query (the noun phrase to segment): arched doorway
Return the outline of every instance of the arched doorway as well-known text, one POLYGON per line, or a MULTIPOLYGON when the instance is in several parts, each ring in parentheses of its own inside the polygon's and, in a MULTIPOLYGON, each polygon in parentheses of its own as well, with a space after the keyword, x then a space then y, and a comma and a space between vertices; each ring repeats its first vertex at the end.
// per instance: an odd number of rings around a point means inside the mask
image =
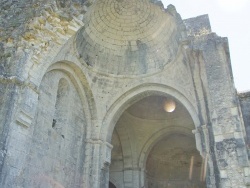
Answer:
POLYGON ((182 103, 171 95, 150 95, 139 100, 125 110, 120 117, 115 126, 112 137, 111 143, 113 146, 110 169, 110 177, 124 187, 148 187, 152 188, 171 187, 205 187, 204 168, 201 156, 196 148, 195 138, 191 131, 195 129, 194 123, 189 113, 182 103), (174 102, 174 109, 169 111, 168 109, 169 101, 174 102))

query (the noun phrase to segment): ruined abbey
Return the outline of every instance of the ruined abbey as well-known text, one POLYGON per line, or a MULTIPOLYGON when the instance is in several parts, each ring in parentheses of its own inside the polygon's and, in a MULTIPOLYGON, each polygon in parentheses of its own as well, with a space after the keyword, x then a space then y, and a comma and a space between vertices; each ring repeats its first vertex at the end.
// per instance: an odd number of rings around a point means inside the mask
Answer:
POLYGON ((182 19, 172 4, 165 9, 160 1, 154 0, 2 0, 0 4, 0 188, 245 188, 250 187, 250 92, 238 93, 234 86, 227 38, 219 36, 211 30, 208 15, 203 15, 188 19, 182 19))

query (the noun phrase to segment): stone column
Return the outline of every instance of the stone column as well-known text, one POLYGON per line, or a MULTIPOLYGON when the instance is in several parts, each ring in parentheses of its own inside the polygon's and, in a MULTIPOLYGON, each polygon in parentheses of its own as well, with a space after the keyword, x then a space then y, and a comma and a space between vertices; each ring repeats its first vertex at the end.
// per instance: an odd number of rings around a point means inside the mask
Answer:
POLYGON ((84 171, 89 175, 87 175, 89 179, 87 180, 86 187, 97 188, 108 188, 109 180, 109 166, 111 162, 111 155, 112 145, 107 142, 100 140, 89 139, 87 142, 87 147, 86 158, 88 163, 86 167, 87 169, 84 171))
POLYGON ((123 174, 124 187, 127 188, 140 188, 145 186, 144 177, 145 179, 145 173, 144 169, 142 169, 138 167, 139 168, 126 168, 123 170, 124 176, 123 174))

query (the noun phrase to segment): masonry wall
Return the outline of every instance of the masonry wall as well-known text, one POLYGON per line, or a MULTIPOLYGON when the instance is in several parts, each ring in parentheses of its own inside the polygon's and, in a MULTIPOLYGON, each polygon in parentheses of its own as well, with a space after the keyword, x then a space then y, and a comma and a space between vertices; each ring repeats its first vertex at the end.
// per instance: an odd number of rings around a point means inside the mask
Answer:
POLYGON ((1 173, 5 178, 1 179, 1 187, 52 187, 56 186, 73 187, 82 187, 85 180, 83 179, 84 163, 85 155, 86 121, 82 106, 83 105, 75 88, 68 76, 61 72, 53 71, 45 75, 39 90, 38 104, 35 119, 30 127, 27 127, 23 124, 18 124, 13 127, 11 139, 8 144, 8 150, 1 173), (57 99, 63 96, 63 100, 60 105, 56 105, 57 99), (11 168, 15 168, 15 174, 14 172, 11 168), (23 140, 25 136, 26 141, 23 140), (63 84, 59 82, 64 82, 63 84))
POLYGON ((230 187, 245 186, 248 181, 248 173, 245 173, 244 169, 248 169, 248 161, 244 135, 245 133, 245 129, 242 122, 240 109, 237 94, 234 86, 229 53, 228 42, 226 38, 220 37, 213 33, 209 33, 205 35, 201 35, 206 27, 209 27, 205 24, 204 17, 197 17, 197 23, 191 21, 195 20, 195 17, 185 22, 188 28, 189 24, 193 25, 193 29, 189 30, 189 35, 192 39, 192 48, 201 50, 202 60, 204 67, 204 73, 201 78, 204 86, 204 94, 203 94, 206 106, 207 115, 206 119, 206 127, 208 130, 204 136, 207 134, 209 135, 209 145, 215 147, 211 147, 211 156, 214 169, 214 175, 217 186, 226 187, 226 186, 230 187), (237 163, 237 173, 232 173, 232 169, 237 163), (196 30, 198 25, 201 25, 200 31, 196 30), (236 179, 242 179, 239 181, 236 179))
POLYGON ((3 179, 3 172, 4 160, 7 153, 7 139, 9 132, 10 127, 9 126, 10 123, 13 115, 14 109, 14 105, 16 97, 15 95, 16 89, 16 87, 14 83, 0 83, 0 115, 1 113, 0 120, 0 167, 0 175, 1 173, 0 183, 3 179))
POLYGON ((245 127, 246 131, 247 147, 249 150, 250 142, 250 92, 244 92, 246 93, 241 93, 240 92, 239 97, 241 108, 242 113, 245 127))

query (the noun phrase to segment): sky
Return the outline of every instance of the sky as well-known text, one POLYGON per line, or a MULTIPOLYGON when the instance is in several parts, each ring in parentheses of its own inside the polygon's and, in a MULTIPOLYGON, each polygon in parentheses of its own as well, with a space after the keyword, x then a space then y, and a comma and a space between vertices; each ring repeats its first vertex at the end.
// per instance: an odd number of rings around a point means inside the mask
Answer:
POLYGON ((250 0, 161 0, 166 8, 170 3, 176 7, 177 12, 181 15, 182 19, 185 19, 205 14, 209 14, 210 24, 213 32, 222 37, 228 37, 231 61, 232 66, 235 85, 236 89, 240 92, 246 91, 250 91, 250 0))

